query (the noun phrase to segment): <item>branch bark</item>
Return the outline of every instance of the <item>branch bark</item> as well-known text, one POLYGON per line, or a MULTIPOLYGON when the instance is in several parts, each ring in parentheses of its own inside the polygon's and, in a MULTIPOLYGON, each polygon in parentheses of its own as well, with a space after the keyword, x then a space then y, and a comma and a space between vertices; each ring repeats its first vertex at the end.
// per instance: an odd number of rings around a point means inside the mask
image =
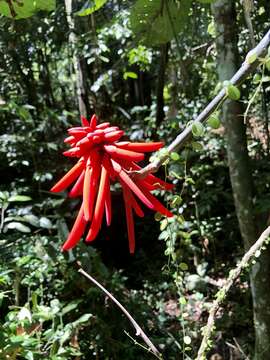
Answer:
MULTIPOLYGON (((253 48, 247 55, 245 60, 241 66, 238 70, 230 80, 233 85, 238 85, 245 80, 252 71, 258 66, 259 62, 259 57, 263 56, 267 48, 270 44, 270 29, 256 47, 253 48), (252 63, 248 61, 250 54, 256 54, 257 60, 252 63)), ((150 163, 139 171, 133 171, 132 174, 135 177, 142 178, 146 177, 149 173, 153 173, 157 171, 162 164, 168 159, 171 153, 176 151, 183 147, 190 138, 192 134, 192 123, 181 133, 177 136, 174 140, 167 148, 166 154, 162 155, 157 159, 150 163)), ((216 109, 218 105, 226 99, 226 90, 223 88, 205 108, 198 116, 194 121, 203 123, 216 109)))
POLYGON ((257 252, 260 252, 267 241, 269 241, 270 231, 270 225, 263 232, 258 239, 250 248, 245 254, 235 269, 231 270, 228 278, 224 286, 220 289, 216 295, 216 300, 214 301, 209 313, 207 324, 203 330, 203 337, 198 353, 196 360, 205 360, 205 354, 208 347, 208 343, 212 333, 215 321, 215 317, 222 303, 226 297, 231 287, 239 276, 242 270, 248 266, 251 259, 255 256, 257 252))
POLYGON ((161 354, 154 345, 139 325, 125 308, 114 296, 95 279, 81 268, 77 271, 93 283, 98 287, 116 304, 129 320, 135 329, 136 331, 136 336, 140 336, 145 343, 148 347, 151 352, 159 359, 163 359, 161 354))

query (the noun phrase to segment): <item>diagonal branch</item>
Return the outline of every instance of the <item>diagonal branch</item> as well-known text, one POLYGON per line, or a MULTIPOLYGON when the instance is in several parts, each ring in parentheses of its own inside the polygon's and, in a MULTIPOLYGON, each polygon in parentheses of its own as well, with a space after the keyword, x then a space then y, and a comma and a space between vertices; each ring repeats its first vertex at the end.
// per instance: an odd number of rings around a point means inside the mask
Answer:
POLYGON ((158 359, 162 359, 162 355, 161 354, 154 345, 139 325, 125 308, 117 299, 94 278, 80 267, 78 271, 80 273, 89 280, 102 290, 121 310, 129 320, 135 329, 136 331, 136 336, 140 336, 145 343, 148 347, 150 352, 152 352, 158 359))
POLYGON ((261 250, 263 250, 263 246, 269 242, 270 230, 270 226, 263 231, 259 238, 250 248, 245 254, 242 258, 238 265, 234 269, 230 271, 230 274, 223 287, 219 291, 216 295, 216 300, 214 301, 209 313, 207 324, 203 330, 203 337, 198 353, 196 360, 205 360, 205 353, 207 350, 210 338, 214 327, 215 317, 221 305, 229 291, 231 287, 240 274, 243 269, 249 264, 251 259, 255 256, 260 255, 261 250))
MULTIPOLYGON (((247 55, 245 60, 234 76, 230 79, 230 83, 234 85, 238 85, 246 79, 250 73, 256 69, 260 62, 259 57, 263 56, 267 48, 270 44, 270 29, 256 47, 253 48, 247 55), (256 59, 254 62, 250 61, 252 54, 256 59)), ((133 171, 132 174, 134 177, 143 178, 147 176, 150 173, 156 172, 159 168, 169 157, 171 153, 176 151, 180 149, 190 138, 192 134, 192 123, 181 133, 177 136, 174 140, 167 148, 167 152, 163 155, 153 161, 139 171, 133 171)), ((227 97, 224 87, 205 108, 198 116, 193 122, 201 123, 208 119, 209 117, 216 109, 227 97)))

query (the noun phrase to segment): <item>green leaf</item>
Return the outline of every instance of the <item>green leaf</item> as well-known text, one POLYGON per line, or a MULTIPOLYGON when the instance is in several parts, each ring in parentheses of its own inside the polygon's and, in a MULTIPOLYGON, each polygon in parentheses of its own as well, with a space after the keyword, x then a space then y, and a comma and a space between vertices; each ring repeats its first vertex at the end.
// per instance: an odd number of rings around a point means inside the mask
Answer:
POLYGON ((32 198, 28 196, 22 195, 13 195, 15 196, 11 196, 8 200, 10 202, 23 202, 32 200, 32 198))
POLYGON ((192 125, 192 133, 195 137, 199 137, 203 135, 204 133, 204 129, 205 131, 203 124, 199 122, 194 122, 192 125))
POLYGON ((31 16, 35 13, 41 10, 48 11, 52 11, 54 10, 56 5, 56 1, 54 0, 25 0, 17 1, 11 0, 10 2, 2 0, 0 2, 0 13, 6 16, 14 19, 18 19, 27 18, 31 16))
POLYGON ((216 37, 216 29, 215 24, 213 19, 208 25, 207 30, 207 31, 213 38, 216 37))
POLYGON ((8 230, 9 229, 15 230, 19 231, 23 233, 30 233, 31 231, 31 229, 30 228, 26 226, 21 223, 17 222, 11 222, 5 226, 5 230, 4 231, 8 230))
POLYGON ((180 269, 183 271, 187 271, 188 269, 188 265, 187 264, 182 262, 182 263, 179 264, 180 269))
POLYGON ((268 82, 270 81, 270 76, 263 76, 262 78, 262 82, 265 82, 263 83, 268 82))
POLYGON ((270 71, 270 59, 267 59, 265 65, 268 71, 270 71))
POLYGON ((180 157, 178 153, 174 152, 173 151, 170 155, 170 158, 174 161, 176 161, 180 159, 180 157))
POLYGON ((23 220, 24 220, 30 224, 31 225, 37 227, 39 227, 40 224, 39 219, 38 217, 32 214, 28 214, 23 216, 23 220))
POLYGON ((80 300, 75 300, 77 301, 74 301, 70 303, 64 307, 63 308, 61 311, 61 315, 64 315, 69 312, 77 308, 79 303, 80 303, 80 300))
POLYGON ((240 91, 235 85, 229 84, 226 89, 226 93, 228 97, 232 100, 239 100, 241 95, 240 91))
POLYGON ((127 79, 128 78, 137 79, 138 77, 138 75, 136 73, 132 72, 125 72, 123 75, 123 77, 126 81, 127 79))
POLYGON ((187 303, 186 299, 184 298, 186 297, 180 297, 179 301, 181 305, 186 305, 187 303))
POLYGON ((193 150, 198 151, 199 151, 203 150, 203 146, 200 142, 194 141, 191 143, 193 150))
POLYGON ((257 73, 257 74, 254 75, 253 80, 254 84, 256 84, 260 83, 261 79, 261 75, 257 73))
POLYGON ((218 129, 220 126, 220 121, 218 117, 217 116, 213 114, 214 115, 212 115, 208 118, 207 123, 210 127, 214 129, 218 129))
POLYGON ((175 195, 171 201, 170 205, 172 206, 170 207, 175 207, 179 206, 182 202, 182 200, 181 196, 177 195, 175 195))
POLYGON ((94 315, 90 314, 85 314, 80 317, 80 318, 73 322, 73 326, 75 327, 81 324, 89 321, 89 319, 94 315))
POLYGON ((257 59, 257 53, 251 50, 247 55, 246 57, 246 61, 250 64, 254 63, 257 59))
POLYGON ((176 3, 174 0, 167 0, 166 2, 162 0, 137 0, 134 6, 132 7, 130 15, 130 21, 131 29, 146 45, 153 46, 166 43, 174 38, 179 32, 184 30, 186 24, 188 19, 188 15, 191 4, 191 0, 187 0, 176 3))
POLYGON ((76 12, 75 15, 80 16, 87 16, 93 13, 101 8, 107 1, 108 0, 88 0, 80 11, 76 12))
POLYGON ((167 218, 166 218, 162 220, 160 224, 160 231, 161 231, 165 230, 166 226, 167 228, 168 222, 167 218))
POLYGON ((162 218, 162 214, 158 212, 156 213, 155 213, 154 217, 155 221, 160 221, 162 218))
POLYGON ((45 217, 41 217, 39 221, 39 223, 40 227, 48 229, 51 229, 53 225, 52 225, 51 221, 47 218, 45 217))
POLYGON ((191 338, 188 336, 184 336, 183 340, 186 345, 192 344, 191 343, 191 338))

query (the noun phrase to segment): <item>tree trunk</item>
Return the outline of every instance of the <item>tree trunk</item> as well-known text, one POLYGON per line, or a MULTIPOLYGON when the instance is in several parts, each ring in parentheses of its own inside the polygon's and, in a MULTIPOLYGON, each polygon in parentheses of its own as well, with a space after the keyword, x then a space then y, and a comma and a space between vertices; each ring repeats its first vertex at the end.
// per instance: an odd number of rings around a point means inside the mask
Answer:
POLYGON ((169 42, 165 44, 161 45, 160 56, 160 61, 158 77, 157 90, 157 100, 156 121, 156 125, 157 127, 161 124, 164 119, 164 98, 163 94, 165 82, 165 76, 168 57, 169 42))
MULTIPOLYGON (((249 248, 257 238, 259 230, 253 211, 254 207, 252 173, 250 167, 247 146, 246 129, 243 119, 243 109, 241 103, 228 100, 223 104, 223 120, 225 129, 227 145, 227 152, 231 183, 232 187, 237 217, 245 249, 249 248)), ((253 304, 255 335, 255 359, 258 360, 266 359, 269 355, 270 345, 270 298, 269 294, 270 274, 270 253, 268 251, 263 253, 256 264, 252 268, 250 274, 250 281, 253 300, 253 304)), ((218 0, 212 5, 217 31, 216 41, 219 81, 229 80, 237 70, 239 57, 237 44, 238 43, 235 4, 235 0, 218 0)))
POLYGON ((72 12, 72 0, 65 0, 66 14, 70 32, 69 37, 69 41, 71 45, 73 53, 73 61, 76 78, 77 97, 79 108, 80 115, 86 117, 90 115, 88 98, 86 82, 85 70, 85 66, 84 59, 81 59, 78 54, 76 54, 75 48, 77 40, 76 39, 75 28, 75 24, 71 14, 72 12))

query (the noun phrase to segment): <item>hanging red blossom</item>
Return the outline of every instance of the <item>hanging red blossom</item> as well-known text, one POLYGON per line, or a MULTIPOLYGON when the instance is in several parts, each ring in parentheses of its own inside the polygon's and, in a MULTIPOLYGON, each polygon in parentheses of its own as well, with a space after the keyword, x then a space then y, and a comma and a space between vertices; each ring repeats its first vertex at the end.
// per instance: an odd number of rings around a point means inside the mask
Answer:
POLYGON ((78 162, 52 187, 51 192, 61 192, 75 182, 69 193, 69 197, 75 197, 82 196, 82 204, 72 229, 62 249, 69 250, 76 245, 85 232, 87 224, 91 223, 86 238, 86 242, 94 241, 101 227, 103 215, 105 210, 107 226, 111 225, 111 204, 110 181, 119 181, 122 187, 125 206, 130 253, 134 253, 135 247, 134 221, 133 213, 143 218, 144 214, 137 200, 138 199, 149 208, 169 217, 174 215, 162 205, 150 192, 156 189, 172 189, 173 185, 169 184, 149 173, 144 179, 131 178, 129 171, 139 170, 142 168, 136 163, 144 159, 144 153, 155 151, 163 147, 163 142, 132 143, 128 141, 119 142, 120 138, 124 135, 123 131, 107 122, 97 125, 97 116, 93 115, 90 121, 82 117, 82 126, 68 129, 69 137, 65 138, 65 143, 69 144, 72 148, 62 153, 66 156, 79 158, 78 162))

